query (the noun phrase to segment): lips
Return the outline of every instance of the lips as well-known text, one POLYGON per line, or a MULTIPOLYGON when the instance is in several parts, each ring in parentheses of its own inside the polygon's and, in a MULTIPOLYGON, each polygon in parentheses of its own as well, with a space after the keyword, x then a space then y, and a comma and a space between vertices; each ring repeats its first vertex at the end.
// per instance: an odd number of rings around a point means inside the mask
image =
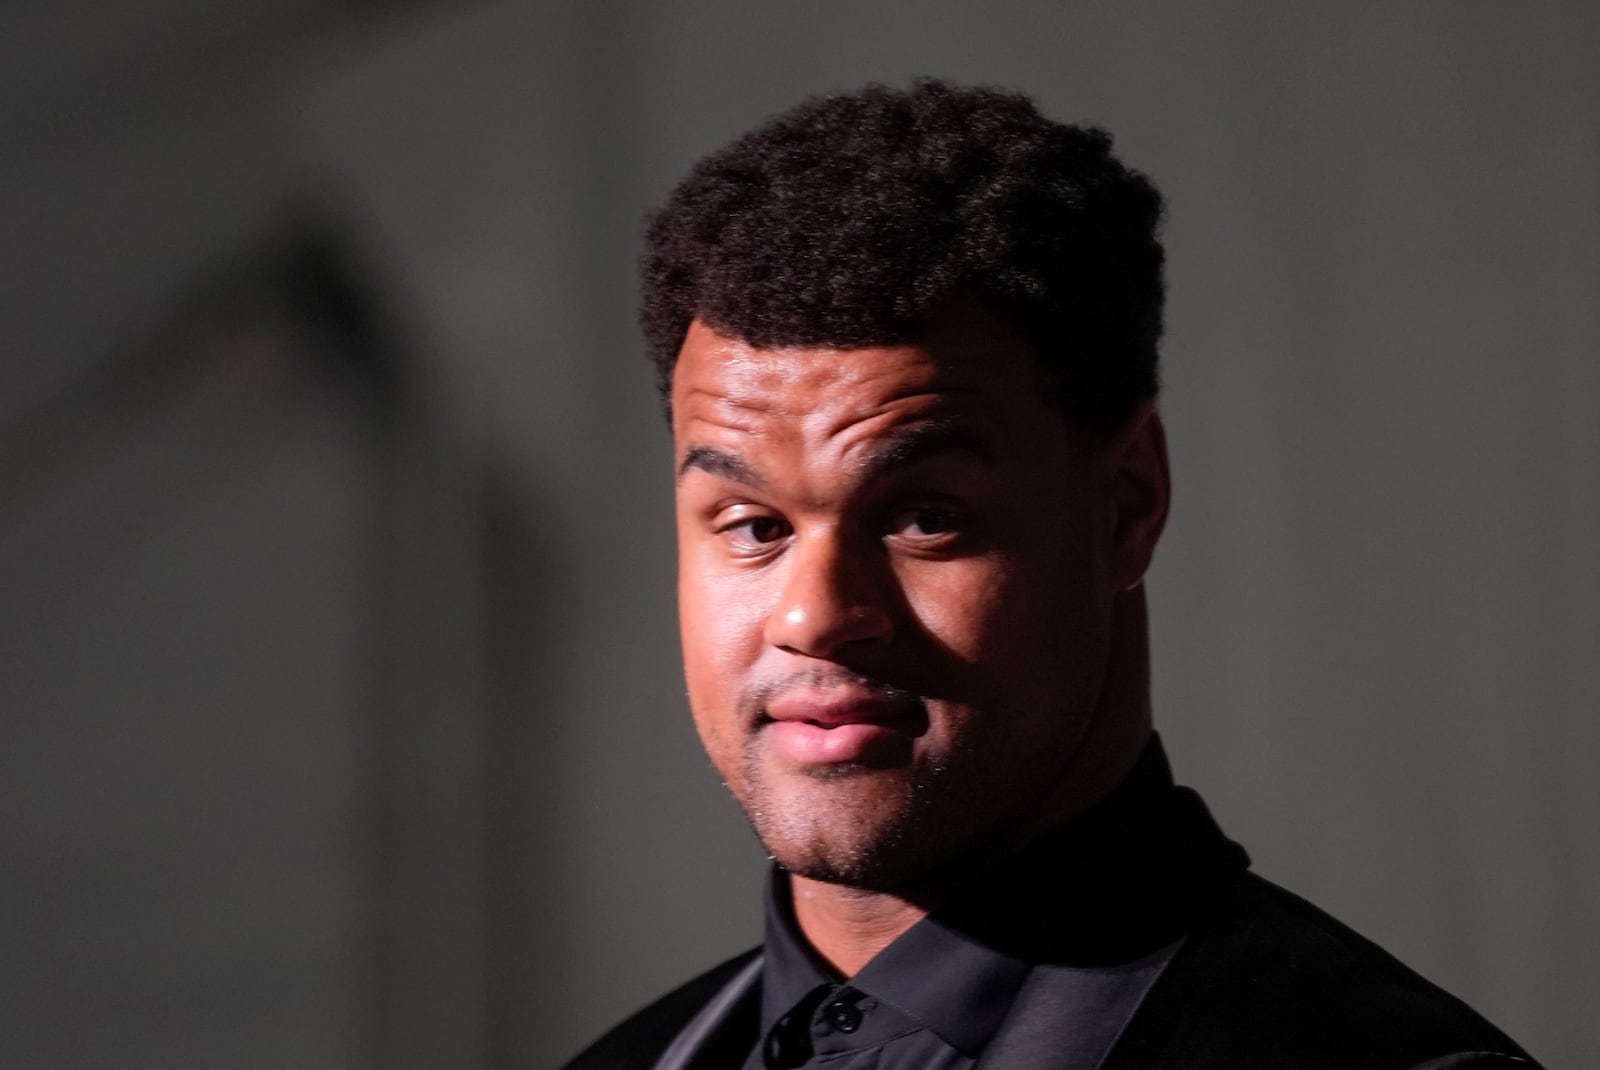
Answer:
POLYGON ((764 726, 778 752, 794 764, 813 766, 868 762, 887 759, 905 747, 926 726, 918 704, 913 700, 857 689, 827 690, 805 688, 788 691, 768 702, 765 713, 771 722, 764 726))

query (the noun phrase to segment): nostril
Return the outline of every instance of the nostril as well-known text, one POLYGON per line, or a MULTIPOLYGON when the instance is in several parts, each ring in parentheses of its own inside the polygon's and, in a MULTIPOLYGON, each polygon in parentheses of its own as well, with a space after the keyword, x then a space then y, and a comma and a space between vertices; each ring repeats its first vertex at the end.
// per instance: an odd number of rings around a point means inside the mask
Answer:
POLYGON ((849 610, 847 615, 852 632, 858 633, 860 637, 877 637, 888 632, 889 626, 888 614, 880 608, 873 606, 858 606, 849 610))
POLYGON ((883 608, 871 605, 844 606, 811 603, 793 606, 776 617, 774 626, 766 637, 772 644, 794 652, 816 657, 830 657, 846 646, 863 647, 885 643, 892 633, 889 615, 883 608))

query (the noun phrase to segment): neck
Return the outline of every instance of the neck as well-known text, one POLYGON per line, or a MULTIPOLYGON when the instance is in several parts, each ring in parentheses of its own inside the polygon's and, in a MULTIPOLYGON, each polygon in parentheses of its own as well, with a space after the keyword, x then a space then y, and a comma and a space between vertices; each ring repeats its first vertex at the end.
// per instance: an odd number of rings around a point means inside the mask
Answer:
POLYGON ((813 949, 841 976, 850 978, 887 946, 924 917, 952 886, 988 859, 1014 851, 1105 797, 1128 775, 1151 735, 1147 622, 1143 589, 1118 593, 1113 610, 1112 645, 1100 693, 1079 745, 1064 766, 1054 790, 1009 834, 997 839, 994 852, 967 865, 947 867, 938 881, 901 892, 870 891, 789 874, 796 922, 813 949))
POLYGON ((911 899, 889 893, 868 891, 814 880, 790 873, 789 877, 796 922, 812 947, 841 977, 853 977, 869 961, 925 915, 928 910, 911 899))

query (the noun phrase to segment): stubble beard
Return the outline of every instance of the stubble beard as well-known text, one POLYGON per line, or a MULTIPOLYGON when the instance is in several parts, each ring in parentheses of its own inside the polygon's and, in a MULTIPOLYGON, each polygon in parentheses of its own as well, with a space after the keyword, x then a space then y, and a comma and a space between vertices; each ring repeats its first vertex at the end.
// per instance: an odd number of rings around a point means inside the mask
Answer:
POLYGON ((901 772, 852 763, 803 771, 773 770, 765 761, 755 740, 745 750, 740 788, 732 788, 756 834, 774 861, 790 872, 810 879, 870 891, 891 892, 908 888, 945 862, 960 843, 952 840, 949 820, 941 820, 950 785, 951 763, 930 761, 901 772))

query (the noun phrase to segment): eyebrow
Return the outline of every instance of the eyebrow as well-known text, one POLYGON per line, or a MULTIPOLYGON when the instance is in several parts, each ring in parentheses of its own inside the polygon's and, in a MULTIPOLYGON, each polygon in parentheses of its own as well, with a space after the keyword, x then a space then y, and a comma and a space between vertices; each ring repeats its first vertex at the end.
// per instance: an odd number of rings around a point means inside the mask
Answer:
POLYGON ((678 477, 680 481, 692 470, 698 470, 757 489, 764 489, 767 483, 744 458, 734 453, 706 445, 696 445, 687 449, 678 470, 678 477))
MULTIPOLYGON (((993 452, 985 438, 969 424, 952 421, 934 421, 918 424, 899 431, 857 463, 856 468, 864 480, 869 481, 883 476, 896 469, 905 468, 946 453, 967 453, 982 461, 993 463, 993 452)), ((677 471, 680 482, 691 470, 697 470, 757 489, 766 489, 766 481, 747 460, 736 453, 706 445, 688 447, 677 471)))
POLYGON ((860 461, 858 470, 864 480, 876 479, 893 470, 908 467, 946 453, 965 453, 987 463, 993 463, 994 455, 989 441, 969 423, 951 420, 935 420, 911 426, 892 435, 886 442, 860 461))

